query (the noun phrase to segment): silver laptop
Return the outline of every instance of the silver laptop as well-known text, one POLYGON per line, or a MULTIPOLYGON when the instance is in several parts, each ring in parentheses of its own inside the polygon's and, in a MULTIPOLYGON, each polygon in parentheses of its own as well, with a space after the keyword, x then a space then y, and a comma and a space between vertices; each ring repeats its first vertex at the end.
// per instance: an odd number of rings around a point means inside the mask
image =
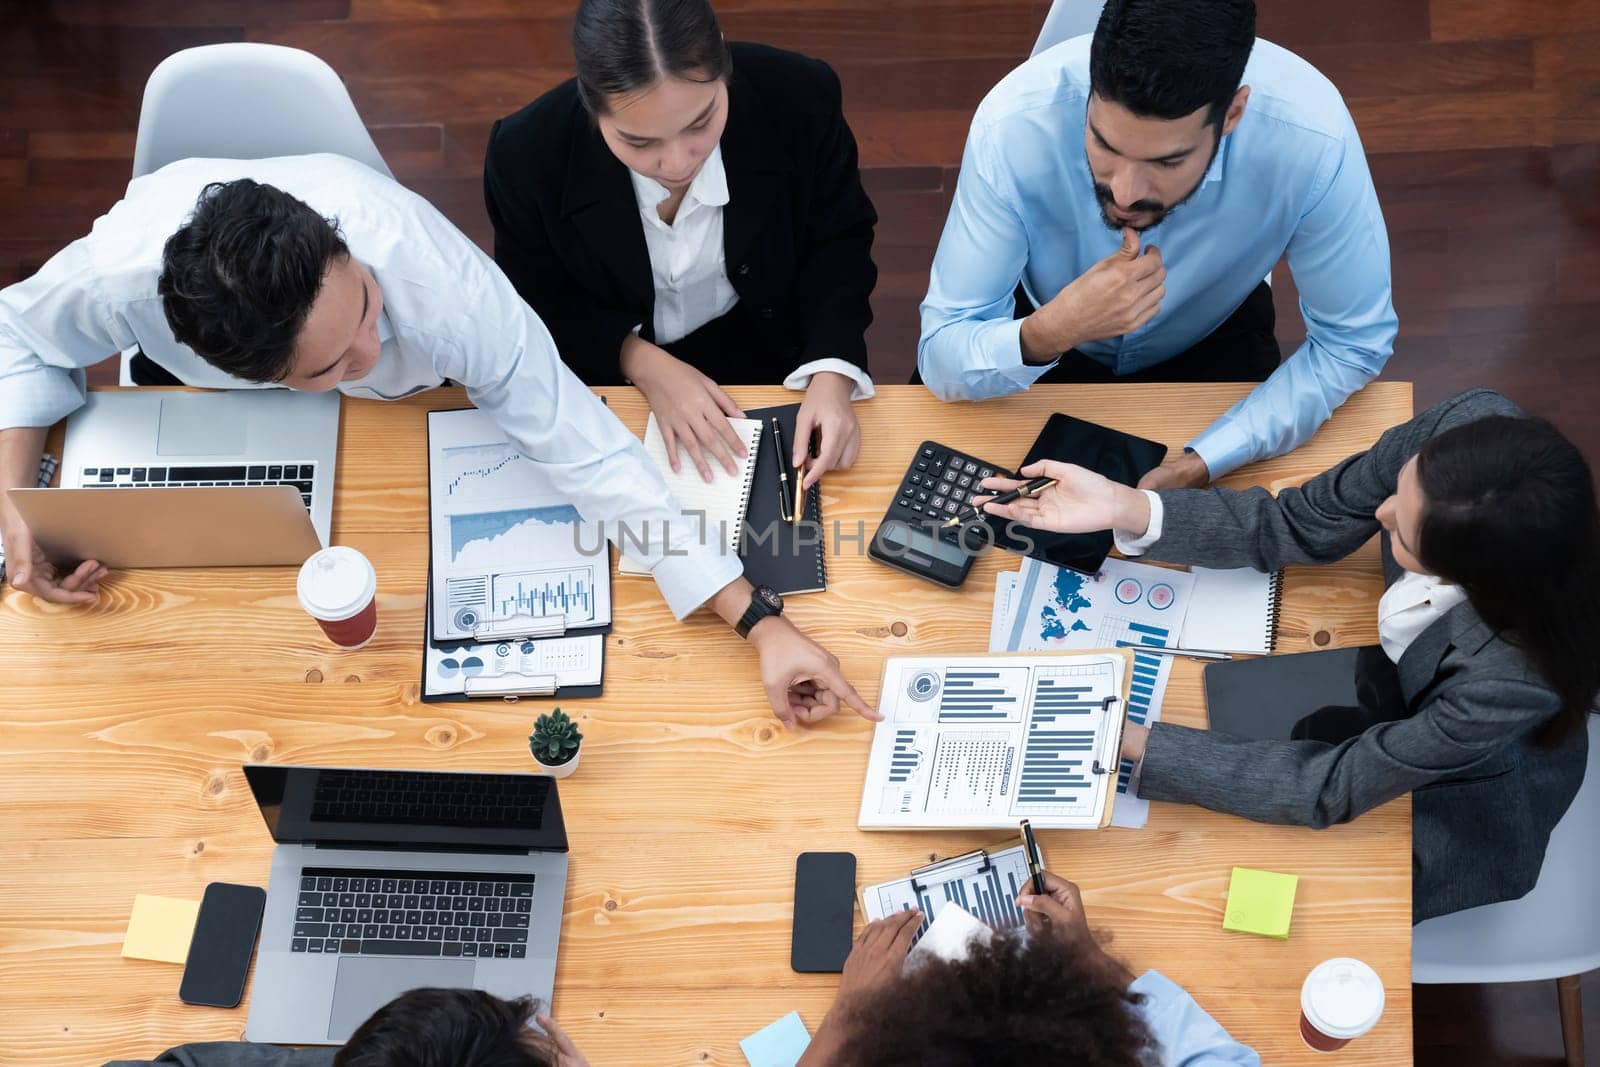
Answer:
POLYGON ((311 393, 274 389, 196 393, 143 389, 121 392, 89 392, 86 404, 68 418, 60 483, 63 488, 139 488, 291 485, 299 493, 322 545, 330 544, 332 495, 341 399, 337 392, 311 393))
POLYGON ((509 998, 533 994, 549 1011, 568 869, 567 840, 555 781, 540 775, 372 770, 247 764, 244 774, 276 842, 246 1031, 250 1041, 295 1044, 342 1044, 371 1013, 405 991, 424 987, 471 987, 509 998))

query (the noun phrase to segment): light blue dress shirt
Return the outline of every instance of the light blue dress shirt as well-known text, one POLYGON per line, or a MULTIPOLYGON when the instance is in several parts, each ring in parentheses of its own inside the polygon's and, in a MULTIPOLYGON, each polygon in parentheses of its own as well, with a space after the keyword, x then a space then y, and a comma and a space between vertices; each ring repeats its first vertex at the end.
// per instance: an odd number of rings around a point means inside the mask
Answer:
MULTIPOLYGON (((1307 439, 1345 399, 1380 372, 1392 350, 1397 323, 1391 300, 1389 251, 1384 222, 1356 128, 1336 88, 1303 59, 1258 39, 1244 74, 1251 92, 1241 122, 1223 142, 1198 191, 1158 225, 1144 232, 1142 243, 1159 245, 1167 269, 1166 294, 1159 315, 1129 335, 1084 343, 1078 350, 1124 375, 1175 357, 1206 337, 1232 313, 1286 252, 1299 293, 1308 338, 1272 375, 1189 444, 1216 478, 1243 464, 1289 451, 1307 439)), ((1090 37, 1083 35, 1041 53, 1005 77, 980 104, 971 127, 954 199, 937 252, 922 312, 919 366, 924 382, 941 399, 983 399, 1025 389, 1054 366, 1023 363, 1013 293, 1018 281, 1037 307, 1118 248, 1122 237, 1102 221, 1084 148, 1090 37)))
POLYGON ((1224 1064, 1242 1067, 1260 1067, 1261 1059, 1255 1051, 1233 1039, 1186 991, 1156 971, 1150 969, 1130 984, 1129 992, 1142 995, 1145 999, 1137 1010, 1160 1046, 1159 1063, 1164 1067, 1219 1067, 1224 1064))

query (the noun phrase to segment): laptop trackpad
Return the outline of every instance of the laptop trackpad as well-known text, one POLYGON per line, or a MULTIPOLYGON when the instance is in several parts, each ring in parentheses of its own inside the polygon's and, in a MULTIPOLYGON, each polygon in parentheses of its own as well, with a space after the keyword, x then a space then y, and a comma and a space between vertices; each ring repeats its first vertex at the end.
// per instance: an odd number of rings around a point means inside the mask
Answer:
POLYGON ((327 1039, 342 1043, 376 1010, 400 994, 413 989, 429 987, 472 987, 476 963, 466 960, 455 960, 346 956, 340 958, 327 1039))
POLYGON ((247 440, 249 406, 243 397, 226 394, 174 395, 162 398, 157 447, 158 454, 165 456, 218 456, 237 455, 245 451, 247 440))

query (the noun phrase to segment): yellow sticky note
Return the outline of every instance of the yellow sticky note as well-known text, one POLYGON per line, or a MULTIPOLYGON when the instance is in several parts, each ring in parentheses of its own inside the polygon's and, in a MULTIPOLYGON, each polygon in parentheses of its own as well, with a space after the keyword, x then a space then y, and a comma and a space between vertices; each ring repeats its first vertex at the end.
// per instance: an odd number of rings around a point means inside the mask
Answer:
POLYGON ((1250 933, 1282 939, 1288 937, 1298 880, 1296 875, 1235 867, 1232 872, 1223 926, 1225 930, 1250 933))
POLYGON ((183 964, 186 960, 200 905, 198 901, 139 894, 135 899, 121 955, 125 957, 183 964))

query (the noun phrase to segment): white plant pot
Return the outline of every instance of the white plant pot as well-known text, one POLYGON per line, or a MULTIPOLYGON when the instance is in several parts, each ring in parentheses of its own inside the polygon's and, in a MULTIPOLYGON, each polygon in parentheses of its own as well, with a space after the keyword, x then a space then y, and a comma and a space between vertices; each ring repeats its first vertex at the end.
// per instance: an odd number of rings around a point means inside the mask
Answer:
POLYGON ((535 755, 534 762, 541 772, 553 778, 561 779, 570 776, 577 768, 581 755, 582 750, 581 745, 578 750, 569 761, 558 765, 546 764, 535 755))

